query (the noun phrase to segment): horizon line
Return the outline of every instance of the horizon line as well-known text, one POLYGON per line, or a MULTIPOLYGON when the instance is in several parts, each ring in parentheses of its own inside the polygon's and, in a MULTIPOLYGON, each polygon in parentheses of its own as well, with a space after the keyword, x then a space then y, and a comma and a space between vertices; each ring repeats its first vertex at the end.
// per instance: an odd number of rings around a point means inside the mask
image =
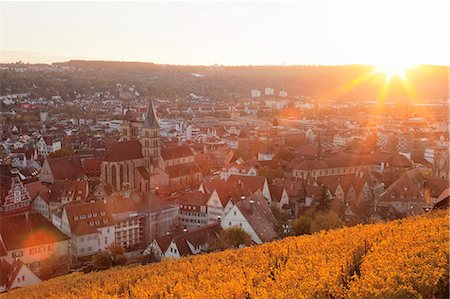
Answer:
MULTIPOLYGON (((336 64, 318 64, 314 63, 308 64, 244 64, 221 64, 217 63, 213 64, 180 64, 162 63, 158 63, 147 61, 138 61, 132 60, 128 61, 118 60, 85 59, 84 59, 71 59, 64 61, 40 62, 25 62, 20 60, 13 62, 0 62, 0 65, 10 65, 14 64, 33 65, 46 65, 61 64, 73 62, 97 62, 106 63, 110 62, 115 63, 137 63, 158 65, 167 66, 194 67, 299 67, 303 66, 312 67, 331 67, 354 66, 365 66, 376 67, 378 64, 364 63, 358 63, 336 64)), ((412 64, 412 67, 430 66, 439 67, 450 67, 450 65, 441 64, 420 63, 416 64, 412 64)))

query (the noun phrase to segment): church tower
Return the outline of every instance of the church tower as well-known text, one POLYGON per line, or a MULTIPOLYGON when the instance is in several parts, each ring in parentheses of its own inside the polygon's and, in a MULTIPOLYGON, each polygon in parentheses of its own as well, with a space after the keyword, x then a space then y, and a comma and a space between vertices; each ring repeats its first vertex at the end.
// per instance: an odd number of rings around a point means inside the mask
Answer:
POLYGON ((142 145, 143 154, 145 161, 145 166, 147 169, 159 166, 159 164, 161 153, 161 147, 160 128, 158 124, 152 100, 150 98, 148 105, 147 111, 145 117, 141 130, 141 136, 140 140, 142 145))
POLYGON ((137 138, 137 129, 134 125, 133 127, 133 122, 136 122, 136 117, 134 113, 128 108, 127 112, 125 113, 121 127, 121 134, 122 136, 121 141, 127 141, 136 140, 137 138))

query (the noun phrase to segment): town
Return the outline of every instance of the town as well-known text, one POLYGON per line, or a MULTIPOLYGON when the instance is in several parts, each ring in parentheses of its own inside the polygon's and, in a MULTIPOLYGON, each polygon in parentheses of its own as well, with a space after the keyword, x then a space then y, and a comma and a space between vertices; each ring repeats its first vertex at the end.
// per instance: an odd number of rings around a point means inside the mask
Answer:
MULTIPOLYGON (((166 258, 178 258, 226 249, 257 245, 286 237, 359 224, 369 224, 425 214, 435 209, 449 207, 449 101, 445 98, 433 98, 422 102, 380 101, 364 98, 358 100, 316 96, 293 89, 279 81, 274 84, 241 85, 236 92, 221 93, 206 84, 199 83, 189 91, 180 78, 162 91, 144 87, 137 78, 135 84, 124 77, 111 79, 114 85, 90 78, 86 87, 74 79, 88 71, 76 63, 39 65, 17 63, 0 65, 4 80, 11 75, 18 86, 2 87, 1 101, 0 204, 0 292, 39 283, 44 280, 71 272, 88 272, 120 265, 154 263, 166 258), (60 92, 65 81, 73 81, 71 90, 60 92)), ((196 72, 180 71, 192 82, 202 82, 208 75, 200 69, 196 72)), ((169 80, 152 75, 150 81, 169 80)))

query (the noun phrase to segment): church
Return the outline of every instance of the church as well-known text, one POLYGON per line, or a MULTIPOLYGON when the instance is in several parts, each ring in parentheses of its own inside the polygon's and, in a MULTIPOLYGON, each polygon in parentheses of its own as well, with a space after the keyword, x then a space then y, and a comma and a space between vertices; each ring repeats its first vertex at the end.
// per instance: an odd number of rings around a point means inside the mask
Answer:
POLYGON ((152 100, 149 100, 147 111, 142 119, 129 109, 125 114, 121 128, 121 139, 110 147, 101 165, 101 180, 103 185, 111 186, 113 192, 127 190, 145 192, 160 190, 166 190, 172 192, 199 185, 203 177, 201 171, 194 161, 192 151, 186 146, 164 147, 161 140, 160 129, 152 100), (174 171, 174 167, 185 170, 183 171, 174 171), (179 157, 183 159, 173 159, 179 157))

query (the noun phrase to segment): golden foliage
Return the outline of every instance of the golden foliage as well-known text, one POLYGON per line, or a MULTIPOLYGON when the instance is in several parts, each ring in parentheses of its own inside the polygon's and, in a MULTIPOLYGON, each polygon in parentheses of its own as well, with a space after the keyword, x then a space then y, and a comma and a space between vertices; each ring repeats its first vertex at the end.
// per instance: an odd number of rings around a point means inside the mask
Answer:
POLYGON ((448 287, 448 224, 449 218, 447 212, 438 212, 426 216, 406 219, 384 224, 360 225, 327 232, 321 232, 311 236, 291 237, 275 242, 238 250, 229 250, 211 254, 189 257, 178 260, 165 260, 157 264, 135 267, 120 267, 105 271, 87 274, 76 273, 50 280, 38 285, 13 291, 3 295, 4 297, 27 298, 292 298, 373 298, 377 297, 390 298, 420 297, 427 298, 439 297, 448 287))

